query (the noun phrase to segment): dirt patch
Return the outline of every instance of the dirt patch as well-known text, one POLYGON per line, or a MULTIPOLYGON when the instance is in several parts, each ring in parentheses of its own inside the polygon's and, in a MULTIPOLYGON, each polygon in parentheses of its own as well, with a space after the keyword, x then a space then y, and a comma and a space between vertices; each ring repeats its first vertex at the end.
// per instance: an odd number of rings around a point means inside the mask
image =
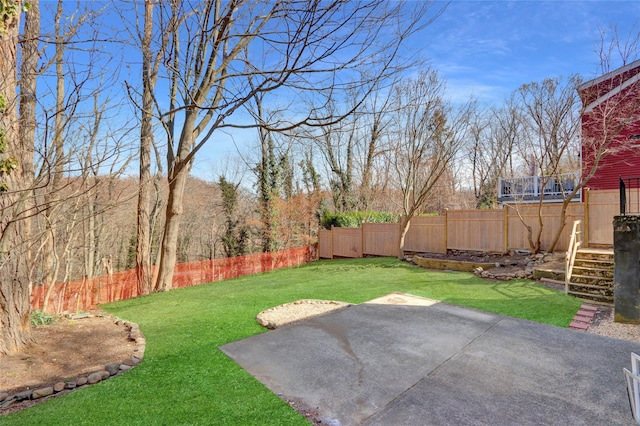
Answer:
MULTIPOLYGON (((135 342, 129 339, 129 329, 121 323, 118 325, 115 318, 100 311, 95 311, 88 317, 79 319, 59 318, 55 324, 42 325, 32 330, 34 342, 15 355, 0 356, 0 393, 15 394, 22 391, 38 389, 74 379, 82 375, 104 369, 105 365, 115 362, 119 362, 131 355, 135 347, 135 342)), ((11 406, 0 414, 4 414, 35 404, 38 400, 11 406)))
POLYGON ((517 254, 518 253, 510 254, 488 253, 483 252, 467 251, 449 250, 447 254, 437 253, 416 253, 416 255, 426 258, 433 259, 448 260, 461 262, 484 263, 492 263, 499 267, 525 266, 531 261, 531 257, 527 253, 517 254))

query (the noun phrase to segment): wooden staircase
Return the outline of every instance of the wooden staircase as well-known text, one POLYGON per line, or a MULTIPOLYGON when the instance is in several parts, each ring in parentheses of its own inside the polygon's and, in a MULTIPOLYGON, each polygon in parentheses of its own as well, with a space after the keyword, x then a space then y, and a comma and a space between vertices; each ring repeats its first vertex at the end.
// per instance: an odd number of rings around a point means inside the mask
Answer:
POLYGON ((566 293, 596 304, 613 306, 614 300, 614 257, 613 250, 584 248, 576 251, 569 279, 565 285, 565 289, 566 293))

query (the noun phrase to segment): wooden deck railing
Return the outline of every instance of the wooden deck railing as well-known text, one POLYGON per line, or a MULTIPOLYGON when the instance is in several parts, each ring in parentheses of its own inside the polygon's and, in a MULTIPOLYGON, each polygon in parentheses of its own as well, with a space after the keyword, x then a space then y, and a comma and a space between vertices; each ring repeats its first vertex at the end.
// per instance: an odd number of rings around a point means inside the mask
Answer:
POLYGON ((574 264, 577 251, 582 244, 582 220, 574 220, 573 227, 568 248, 566 253, 565 270, 565 293, 569 294, 568 293, 569 285, 574 264))

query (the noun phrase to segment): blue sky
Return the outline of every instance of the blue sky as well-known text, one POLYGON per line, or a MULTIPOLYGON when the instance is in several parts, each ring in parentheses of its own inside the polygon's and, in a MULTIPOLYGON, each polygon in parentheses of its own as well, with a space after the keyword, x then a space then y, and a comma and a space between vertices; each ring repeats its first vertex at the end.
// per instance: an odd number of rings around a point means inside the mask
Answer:
POLYGON ((520 85, 549 77, 568 76, 576 72, 588 80, 597 76, 599 60, 596 50, 600 37, 600 30, 616 24, 620 35, 627 36, 640 17, 640 1, 465 1, 453 0, 441 17, 423 31, 418 38, 421 42, 413 41, 412 46, 424 56, 446 81, 450 96, 457 100, 467 98, 472 93, 483 103, 499 103, 520 85))
MULTIPOLYGON (((469 1, 453 0, 437 20, 412 38, 405 54, 425 59, 446 81, 448 95, 454 101, 465 102, 472 94, 482 106, 501 104, 513 91, 523 84, 542 80, 549 77, 568 76, 577 72, 587 80, 598 76, 599 57, 596 52, 600 37, 600 31, 613 25, 617 26, 619 34, 626 37, 633 28, 637 34, 640 28, 636 24, 640 16, 640 1, 489 1, 477 0, 469 1)), ((210 143, 203 151, 194 165, 194 173, 206 178, 220 171, 220 162, 237 150, 231 143, 210 143)), ((256 137, 252 132, 236 136, 235 142, 241 146, 254 145, 256 137)))

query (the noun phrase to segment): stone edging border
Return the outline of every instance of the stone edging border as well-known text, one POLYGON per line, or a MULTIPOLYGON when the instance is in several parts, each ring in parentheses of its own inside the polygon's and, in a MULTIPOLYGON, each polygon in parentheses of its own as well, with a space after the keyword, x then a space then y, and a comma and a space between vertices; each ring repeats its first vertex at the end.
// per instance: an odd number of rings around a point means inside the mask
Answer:
POLYGON ((56 383, 52 386, 47 386, 31 390, 27 390, 12 395, 0 392, 0 412, 5 409, 9 408, 12 404, 29 400, 37 400, 63 393, 67 393, 73 390, 91 385, 123 373, 138 365, 143 359, 146 346, 146 340, 139 327, 136 323, 126 321, 116 318, 114 324, 128 328, 129 334, 129 339, 136 343, 131 356, 119 362, 115 362, 105 365, 104 369, 84 374, 71 381, 61 381, 56 383))

